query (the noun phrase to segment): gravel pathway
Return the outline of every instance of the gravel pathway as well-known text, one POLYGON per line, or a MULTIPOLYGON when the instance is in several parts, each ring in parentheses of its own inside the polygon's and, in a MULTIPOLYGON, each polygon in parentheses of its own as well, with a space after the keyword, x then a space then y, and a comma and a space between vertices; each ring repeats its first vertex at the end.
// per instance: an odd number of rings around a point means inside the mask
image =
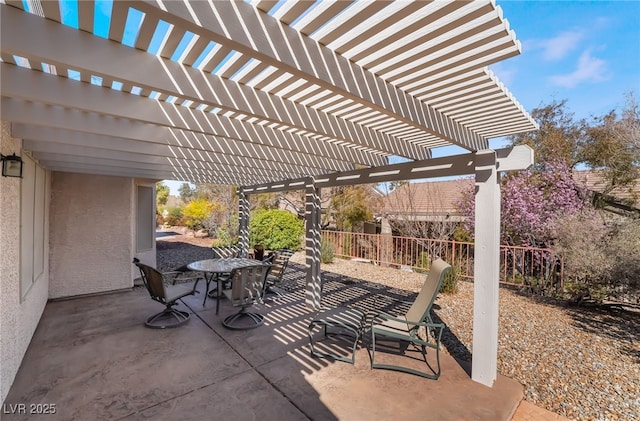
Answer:
MULTIPOLYGON (((549 300, 545 301, 521 295, 517 291, 501 288, 500 295, 498 369, 501 374, 519 380, 524 386, 526 400, 573 420, 640 420, 640 313, 616 309, 589 309, 570 307, 549 300)), ((473 284, 462 282, 457 294, 439 296, 433 309, 449 328, 448 336, 443 339, 449 352, 462 359, 469 359, 472 345, 473 284)), ((331 264, 322 265, 321 270, 415 292, 421 287, 425 275, 374 266, 370 264, 337 259, 331 264)), ((168 270, 192 261, 212 257, 209 246, 212 240, 180 236, 158 238, 158 268, 168 270)), ((304 264, 304 255, 299 252, 292 257, 292 263, 304 264)))

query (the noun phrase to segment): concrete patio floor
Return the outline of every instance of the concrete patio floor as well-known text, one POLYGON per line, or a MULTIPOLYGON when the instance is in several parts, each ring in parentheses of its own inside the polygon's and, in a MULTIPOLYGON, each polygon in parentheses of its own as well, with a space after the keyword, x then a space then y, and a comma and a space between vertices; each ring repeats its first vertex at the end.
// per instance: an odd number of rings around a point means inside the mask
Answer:
MULTIPOLYGON (((215 300, 209 299, 203 307, 203 293, 185 299, 178 307, 194 314, 188 324, 174 329, 147 329, 142 321, 163 308, 151 300, 144 289, 51 302, 47 306, 3 408, 2 420, 32 420, 29 404, 54 404, 56 413, 43 419, 78 420, 119 419, 188 420, 226 419, 233 420, 367 420, 414 419, 459 420, 511 420, 523 397, 522 386, 514 380, 499 375, 492 389, 469 380, 468 368, 445 353, 441 353, 442 375, 437 381, 385 370, 371 370, 367 348, 360 346, 354 364, 310 357, 307 328, 313 313, 304 306, 304 272, 295 268, 288 270, 285 297, 257 308, 266 317, 264 326, 248 331, 232 331, 221 326, 222 318, 238 310, 222 299, 220 313, 215 315, 215 300), (18 404, 26 404, 26 413, 7 413, 18 404)), ((335 279, 326 279, 323 302, 330 305, 368 303, 377 295, 393 293, 361 284, 344 284, 335 279)), ((348 347, 338 345, 337 351, 348 355, 348 347)), ((200 281, 199 290, 204 290, 204 283, 200 281)), ((391 359, 407 357, 388 355, 391 359)))

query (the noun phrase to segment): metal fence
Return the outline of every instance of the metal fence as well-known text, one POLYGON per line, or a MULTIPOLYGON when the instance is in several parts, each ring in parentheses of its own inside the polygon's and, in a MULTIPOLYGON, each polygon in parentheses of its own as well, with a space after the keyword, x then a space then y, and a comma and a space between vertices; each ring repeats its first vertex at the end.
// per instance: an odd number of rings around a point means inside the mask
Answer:
MULTIPOLYGON (((336 257, 362 260, 378 265, 416 271, 428 270, 432 258, 440 257, 454 266, 460 277, 473 281, 474 255, 474 244, 467 242, 395 236, 389 235, 346 232, 323 230, 322 241, 331 245, 336 257)), ((500 283, 525 287, 542 294, 556 292, 563 289, 563 260, 550 249, 501 245, 500 250, 500 283)))

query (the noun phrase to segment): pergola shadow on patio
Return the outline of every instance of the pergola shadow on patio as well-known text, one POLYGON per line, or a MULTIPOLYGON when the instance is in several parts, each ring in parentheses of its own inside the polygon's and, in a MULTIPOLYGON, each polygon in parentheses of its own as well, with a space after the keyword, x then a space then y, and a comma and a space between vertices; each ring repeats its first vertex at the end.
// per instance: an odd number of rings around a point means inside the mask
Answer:
MULTIPOLYGON (((355 365, 310 357, 307 328, 313 314, 305 305, 306 266, 291 264, 284 281, 285 296, 262 307, 260 311, 266 314, 265 325, 249 331, 231 331, 222 327, 222 318, 237 310, 223 299, 219 316, 215 314, 215 300, 208 300, 203 307, 201 294, 186 298, 182 307, 193 313, 192 320, 181 328, 161 330, 146 329, 142 321, 159 309, 144 289, 52 302, 48 304, 5 403, 5 408, 26 404, 25 413, 2 414, 6 420, 31 419, 29 404, 55 404, 56 414, 48 419, 231 419, 235 420, 254 419, 338 419, 345 420, 410 418, 500 420, 509 420, 523 397, 522 385, 499 375, 492 389, 472 381, 462 364, 445 352, 442 356, 442 376, 436 381, 402 373, 371 369, 367 348, 359 347, 355 365)), ((347 304, 369 309, 379 305, 377 297, 413 298, 409 292, 324 272, 323 305, 347 304)), ((341 352, 348 353, 348 345, 341 352)))

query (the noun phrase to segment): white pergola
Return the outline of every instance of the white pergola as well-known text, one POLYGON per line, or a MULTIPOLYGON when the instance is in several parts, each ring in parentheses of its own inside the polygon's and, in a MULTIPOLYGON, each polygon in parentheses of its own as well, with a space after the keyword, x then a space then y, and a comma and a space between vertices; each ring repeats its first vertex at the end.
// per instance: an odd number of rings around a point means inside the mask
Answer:
MULTIPOLYGON (((489 139, 537 129, 536 124, 486 66, 519 54, 521 46, 494 1, 248 1, 244 2, 156 0, 100 2, 0 1, 2 119, 11 122, 12 136, 23 139, 23 148, 46 169, 57 171, 236 185, 240 187, 242 228, 247 224, 246 196, 252 193, 304 188, 307 192, 308 305, 319 306, 319 189, 326 186, 466 174, 476 175, 476 237, 474 327, 472 379, 492 386, 497 371, 499 204, 499 171, 524 169, 533 162, 530 148, 489 150, 489 139), (456 144, 469 153, 432 160, 432 149, 456 144), (406 164, 387 165, 392 155, 410 159, 406 164)), ((249 244, 245 228, 242 239, 249 244)))

